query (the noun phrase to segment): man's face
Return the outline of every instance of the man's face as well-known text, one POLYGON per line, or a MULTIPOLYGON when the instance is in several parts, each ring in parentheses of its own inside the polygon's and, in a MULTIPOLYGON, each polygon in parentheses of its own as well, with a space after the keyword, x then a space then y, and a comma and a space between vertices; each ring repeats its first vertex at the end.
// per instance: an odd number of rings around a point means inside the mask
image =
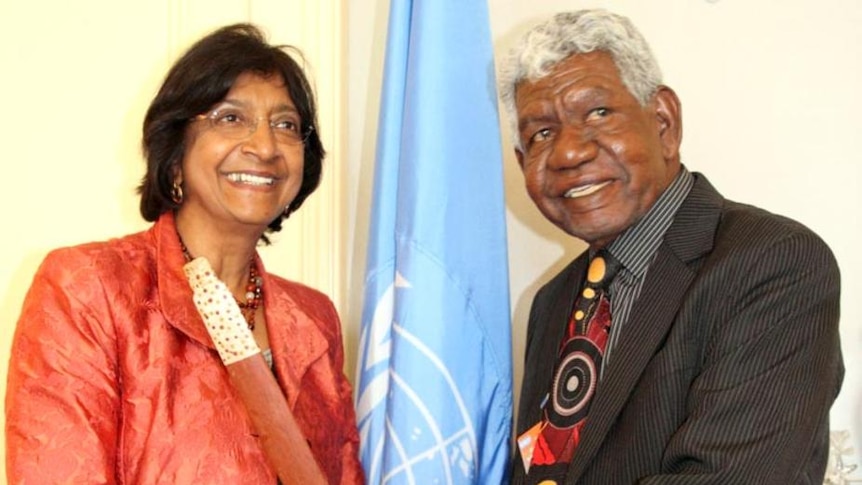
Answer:
POLYGON ((515 152, 524 173, 528 193, 544 215, 559 228, 597 248, 608 244, 645 214, 678 173, 680 166, 678 154, 681 126, 678 99, 669 88, 661 87, 645 106, 641 106, 625 86, 610 55, 603 51, 573 55, 559 62, 546 76, 535 81, 524 81, 515 89, 519 134, 523 149, 515 152))

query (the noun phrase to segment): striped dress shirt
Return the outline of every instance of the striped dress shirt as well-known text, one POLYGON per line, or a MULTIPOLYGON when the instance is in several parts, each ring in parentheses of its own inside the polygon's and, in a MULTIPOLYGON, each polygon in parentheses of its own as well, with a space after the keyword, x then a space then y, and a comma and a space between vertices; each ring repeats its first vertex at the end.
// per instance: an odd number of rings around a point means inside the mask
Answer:
POLYGON ((612 317, 611 332, 603 360, 602 369, 609 365, 611 354, 622 329, 629 318, 633 305, 640 293, 648 270, 662 241, 678 210, 694 184, 694 176, 682 165, 680 172, 645 215, 613 241, 607 248, 611 255, 622 264, 622 268, 611 283, 608 291, 612 317))

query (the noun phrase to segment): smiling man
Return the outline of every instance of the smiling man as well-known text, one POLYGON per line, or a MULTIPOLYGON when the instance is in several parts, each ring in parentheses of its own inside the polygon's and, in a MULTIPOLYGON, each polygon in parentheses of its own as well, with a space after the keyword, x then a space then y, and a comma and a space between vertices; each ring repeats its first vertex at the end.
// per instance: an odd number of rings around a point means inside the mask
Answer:
POLYGON ((627 18, 599 10, 558 14, 525 34, 501 72, 502 97, 515 133, 515 151, 529 194, 544 216, 565 232, 588 243, 590 248, 537 292, 530 314, 524 376, 517 426, 518 445, 511 475, 515 484, 628 484, 632 483, 757 484, 822 483, 828 452, 829 410, 840 389, 843 373, 838 331, 840 282, 836 261, 826 244, 802 224, 757 208, 724 199, 702 174, 688 171, 679 158, 682 132, 681 103, 672 89, 662 84, 660 71, 645 41, 627 18))

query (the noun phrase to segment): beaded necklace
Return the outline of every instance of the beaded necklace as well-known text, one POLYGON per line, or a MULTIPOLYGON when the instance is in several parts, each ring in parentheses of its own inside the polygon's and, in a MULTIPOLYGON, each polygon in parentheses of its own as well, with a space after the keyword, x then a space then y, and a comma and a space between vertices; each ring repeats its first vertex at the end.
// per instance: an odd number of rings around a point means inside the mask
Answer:
MULTIPOLYGON (((235 298, 235 300, 241 311, 247 323, 249 330, 254 330, 255 326, 255 316, 257 308, 263 306, 262 291, 262 278, 258 275, 256 267, 253 261, 250 263, 249 278, 245 293, 246 301, 242 302, 235 298)), ((184 257, 186 262, 190 262, 193 258, 184 243, 180 236, 179 240, 184 257)))

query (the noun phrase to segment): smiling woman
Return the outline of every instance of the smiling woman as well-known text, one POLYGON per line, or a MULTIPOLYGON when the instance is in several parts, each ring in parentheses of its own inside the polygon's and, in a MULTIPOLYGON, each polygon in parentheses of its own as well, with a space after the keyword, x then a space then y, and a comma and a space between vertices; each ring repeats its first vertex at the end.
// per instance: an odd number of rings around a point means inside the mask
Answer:
POLYGON ((148 111, 143 125, 147 171, 140 186, 142 217, 154 223, 150 230, 121 238, 52 251, 43 262, 28 293, 16 330, 9 370, 6 402, 7 473, 10 483, 296 483, 361 483, 363 479, 357 456, 358 438, 349 385, 344 375, 340 321, 330 300, 319 292, 266 272, 256 249, 319 186, 324 150, 316 130, 316 108, 310 85, 294 57, 301 54, 294 49, 269 45, 253 25, 237 24, 221 28, 194 44, 172 67, 148 111))
MULTIPOLYGON (((239 75, 222 102, 210 114, 195 118, 189 126, 184 156, 181 165, 173 167, 174 176, 171 184, 184 194, 184 200, 177 210, 178 231, 190 248, 194 243, 188 239, 200 236, 198 244, 214 240, 208 233, 243 232, 243 225, 255 225, 265 228, 278 221, 273 230, 280 229, 280 220, 291 212, 291 204, 300 192, 304 171, 303 138, 300 134, 302 120, 280 75, 263 76, 247 72, 239 75), (267 123, 257 123, 261 118, 267 123)), ((315 189, 320 173, 320 155, 312 151, 309 155, 310 171, 317 175, 310 178, 305 192, 315 189)))

